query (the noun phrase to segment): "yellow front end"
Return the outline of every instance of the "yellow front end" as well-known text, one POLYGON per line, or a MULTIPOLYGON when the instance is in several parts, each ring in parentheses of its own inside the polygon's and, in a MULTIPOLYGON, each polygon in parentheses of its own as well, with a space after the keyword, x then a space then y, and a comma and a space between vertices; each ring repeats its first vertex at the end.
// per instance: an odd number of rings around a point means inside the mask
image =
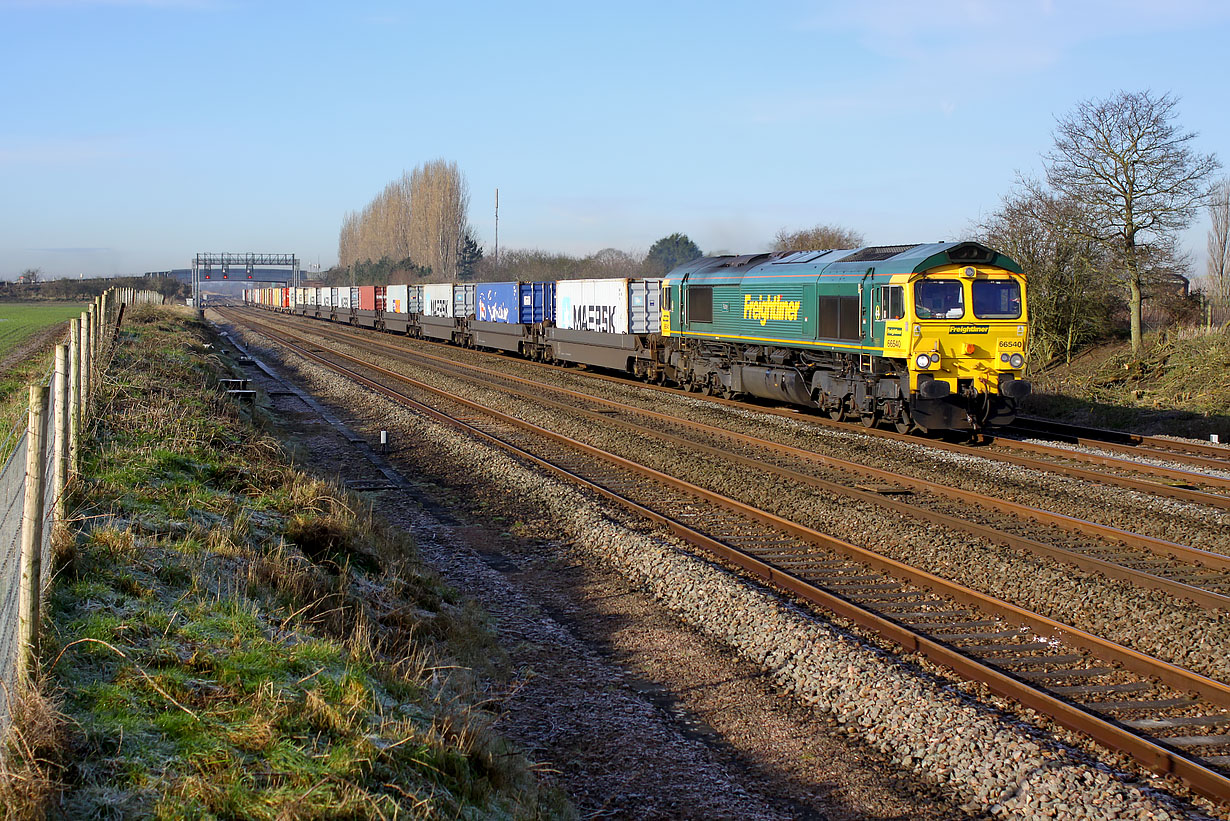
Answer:
POLYGON ((899 322, 907 351, 911 396, 911 411, 920 426, 942 428, 1002 424, 1016 414, 1016 401, 1029 394, 1029 384, 1024 380, 1027 322, 1024 277, 998 267, 950 265, 902 278, 908 283, 906 317, 899 322))

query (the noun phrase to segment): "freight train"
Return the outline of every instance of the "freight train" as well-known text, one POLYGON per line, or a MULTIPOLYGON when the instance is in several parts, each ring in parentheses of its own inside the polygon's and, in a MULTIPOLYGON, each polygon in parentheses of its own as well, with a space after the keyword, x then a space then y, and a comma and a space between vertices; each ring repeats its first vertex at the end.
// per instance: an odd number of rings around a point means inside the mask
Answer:
POLYGON ((816 409, 835 419, 857 419, 865 425, 890 424, 899 431, 978 430, 1010 423, 1031 386, 1024 376, 1028 318, 1024 276, 1019 266, 1004 255, 974 241, 698 258, 657 279, 611 279, 341 287, 252 289, 244 292, 245 302, 276 310, 471 347, 513 352, 539 361, 582 364, 621 371, 652 382, 730 398, 751 396, 816 409))

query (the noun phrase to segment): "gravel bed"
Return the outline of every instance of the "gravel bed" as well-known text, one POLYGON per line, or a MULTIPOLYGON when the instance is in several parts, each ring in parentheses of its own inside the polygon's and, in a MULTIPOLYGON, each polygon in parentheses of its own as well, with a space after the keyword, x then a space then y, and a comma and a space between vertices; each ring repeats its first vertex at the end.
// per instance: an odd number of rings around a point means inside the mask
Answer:
POLYGON ((543 369, 510 356, 493 361, 488 354, 392 337, 410 348, 419 347, 428 352, 507 371, 512 374, 699 421, 878 468, 893 471, 1136 532, 1230 555, 1230 513, 1132 490, 1107 486, 930 447, 924 440, 904 442, 826 427, 800 412, 798 419, 765 414, 752 406, 745 408, 716 404, 697 397, 654 390, 631 382, 615 382, 593 378, 581 370, 543 369))
POLYGON ((401 426, 404 435, 424 436, 451 460, 463 463, 474 477, 504 489, 521 503, 549 513, 573 538, 569 545, 580 560, 601 562, 624 575, 701 632, 769 671, 778 685, 844 726, 847 732, 961 800, 969 811, 997 816, 1088 818, 1146 817, 1159 818, 1185 817, 1188 811, 1164 795, 1140 784, 1123 782, 1111 768, 1041 734, 1015 716, 1004 713, 923 670, 916 660, 895 656, 839 626, 805 612, 716 565, 700 559, 641 523, 605 509, 578 492, 450 431, 437 429, 405 410, 393 410, 363 391, 306 367, 301 372, 318 389, 353 407, 376 401, 382 406, 381 426, 401 426))
MULTIPOLYGON (((858 501, 803 487, 745 466, 720 464, 679 453, 676 448, 613 426, 603 426, 432 371, 415 371, 416 378, 596 446, 611 451, 807 525, 815 529, 1006 600, 1062 622, 1223 681, 1230 681, 1230 660, 1224 650, 1230 643, 1230 611, 1209 611, 1187 601, 1009 548, 880 508, 868 508, 858 501)), ((388 366, 397 364, 376 355, 375 361, 388 366)))
MULTIPOLYGON (((1023 438, 1018 441, 1040 445, 1062 451, 1066 451, 1076 454, 1086 454, 1108 458, 1117 459, 1144 466, 1152 466, 1184 471, 1194 474, 1193 482, 1199 484, 1198 477, 1203 475, 1223 479, 1230 479, 1230 468, 1223 470, 1176 461, 1166 460, 1145 455, 1127 454, 1114 451, 1103 450, 1094 445, 1080 445, 1043 439, 1023 438)), ((1134 475, 1129 471, 1123 470, 1126 475, 1134 475)))

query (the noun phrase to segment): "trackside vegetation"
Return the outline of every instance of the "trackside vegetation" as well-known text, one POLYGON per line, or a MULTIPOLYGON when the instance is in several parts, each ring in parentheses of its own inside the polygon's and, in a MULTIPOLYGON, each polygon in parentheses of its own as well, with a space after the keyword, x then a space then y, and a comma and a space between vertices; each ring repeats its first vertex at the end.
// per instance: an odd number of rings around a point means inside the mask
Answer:
POLYGON ((481 616, 420 564, 411 538, 374 520, 362 502, 292 465, 281 445, 216 388, 226 366, 211 354, 209 330, 185 313, 145 307, 128 315, 98 399, 74 496, 72 528, 57 537, 56 575, 45 612, 38 689, 25 697, 9 742, 0 799, 5 817, 298 818, 542 818, 572 815, 563 797, 539 789, 531 764, 496 735, 483 681, 499 680, 504 662, 481 616))

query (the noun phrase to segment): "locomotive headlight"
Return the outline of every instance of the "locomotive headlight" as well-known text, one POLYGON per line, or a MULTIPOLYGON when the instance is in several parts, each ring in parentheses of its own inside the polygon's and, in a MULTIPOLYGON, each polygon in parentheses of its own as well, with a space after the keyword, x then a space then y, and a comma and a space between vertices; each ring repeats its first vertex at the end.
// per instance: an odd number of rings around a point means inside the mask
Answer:
POLYGON ((930 364, 934 366, 940 362, 940 356, 937 352, 933 352, 929 354, 930 364))
POLYGON ((1009 358, 1009 363, 1013 369, 1018 369, 1023 367, 1024 363, 1023 355, 1019 353, 1014 353, 1009 358))
POLYGON ((920 369, 926 369, 930 367, 931 361, 929 355, 925 353, 920 353, 916 358, 916 366, 920 369))
POLYGON ((1003 353, 1000 357, 1001 362, 1005 363, 1009 363, 1010 359, 1009 354, 1003 353))

